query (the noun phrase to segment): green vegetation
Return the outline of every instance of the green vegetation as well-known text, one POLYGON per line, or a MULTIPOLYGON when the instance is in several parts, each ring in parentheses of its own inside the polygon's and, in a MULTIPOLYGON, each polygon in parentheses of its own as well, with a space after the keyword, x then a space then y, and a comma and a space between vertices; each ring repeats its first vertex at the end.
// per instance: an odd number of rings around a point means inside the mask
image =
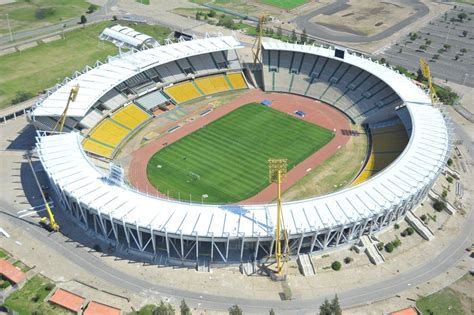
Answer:
POLYGON ((191 310, 187 304, 184 299, 181 301, 180 308, 180 314, 183 315, 192 315, 192 314, 191 310))
POLYGON ((436 200, 433 204, 433 208, 437 211, 443 211, 446 207, 446 202, 442 200, 436 200))
POLYGON ((386 252, 390 253, 393 252, 394 248, 393 244, 391 243, 386 243, 384 247, 386 252))
POLYGON ((342 265, 339 261, 335 261, 331 264, 331 268, 336 271, 339 271, 341 269, 342 265))
POLYGON ((310 1, 308 0, 258 0, 261 2, 265 4, 289 10, 298 7, 310 1))
POLYGON ((237 109, 221 118, 159 151, 150 160, 147 167, 148 178, 157 189, 175 199, 192 200, 201 202, 224 203, 236 202, 253 196, 268 185, 268 169, 267 162, 269 158, 288 158, 288 169, 290 169, 329 142, 334 136, 332 132, 287 114, 259 104, 250 104, 237 109))
POLYGON ((11 287, 11 283, 6 279, 1 276, 0 277, 0 291, 4 290, 4 289, 9 287, 10 285, 11 287))
POLYGON ((242 309, 239 306, 235 304, 236 305, 233 305, 228 309, 229 313, 229 315, 242 315, 243 313, 242 309))
POLYGON ((335 297, 330 301, 326 298, 322 304, 321 303, 319 315, 342 315, 342 311, 339 302, 337 295, 335 295, 335 297))
MULTIPOLYGON (((74 71, 81 70, 87 65, 91 65, 97 60, 105 60, 107 56, 118 54, 117 48, 109 42, 98 42, 97 37, 104 28, 112 24, 112 22, 103 22, 65 33, 65 38, 44 44, 16 53, 0 56, 0 108, 23 101, 54 85, 65 77, 72 75, 74 71)), ((170 29, 161 26, 141 24, 133 25, 121 22, 125 25, 129 25, 139 31, 161 40, 168 36, 170 29)))
POLYGON ((31 268, 19 260, 12 264, 17 267, 21 270, 21 271, 25 273, 29 271, 30 269, 31 271, 31 268))
MULTIPOLYGON (((78 18, 81 14, 86 12, 90 8, 90 4, 85 0, 70 0, 66 1, 62 0, 23 0, 4 5, 1 6, 2 16, 4 12, 9 14, 9 18, 13 32, 17 32, 58 23, 76 17, 78 18)), ((4 34, 8 33, 8 28, 3 23, 4 18, 3 15, 0 19, 2 27, 0 27, 0 34, 4 34)))
POLYGON ((8 260, 10 257, 10 256, 7 252, 0 248, 0 259, 8 260))
POLYGON ((54 287, 54 284, 48 279, 40 275, 37 275, 32 278, 20 289, 11 294, 6 300, 4 304, 10 311, 15 311, 21 315, 34 314, 68 314, 70 313, 60 307, 47 303, 43 302, 46 297, 54 287))
POLYGON ((348 256, 344 258, 344 263, 346 264, 350 264, 353 260, 354 259, 348 256))
POLYGON ((419 310, 424 314, 430 315, 431 314, 441 314, 460 315, 467 314, 464 310, 461 302, 459 297, 457 293, 449 288, 447 288, 426 297, 417 300, 416 305, 419 310))
POLYGON ((136 0, 136 2, 146 5, 149 5, 150 4, 150 0, 136 0))
POLYGON ((174 307, 171 304, 160 301, 159 305, 154 305, 150 304, 143 306, 140 310, 127 313, 130 315, 174 315, 175 313, 174 307))

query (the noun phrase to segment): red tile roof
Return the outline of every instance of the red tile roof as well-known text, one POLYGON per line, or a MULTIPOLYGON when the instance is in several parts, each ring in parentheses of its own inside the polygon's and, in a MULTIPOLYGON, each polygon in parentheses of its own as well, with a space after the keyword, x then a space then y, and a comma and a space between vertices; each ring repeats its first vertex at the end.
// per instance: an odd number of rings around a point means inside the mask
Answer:
POLYGON ((67 309, 75 312, 79 312, 81 309, 85 301, 85 298, 83 297, 70 292, 63 289, 58 289, 49 300, 51 302, 61 306, 67 309))
POLYGON ((93 301, 88 304, 87 308, 83 313, 83 315, 119 315, 121 314, 121 310, 110 306, 93 301))
POLYGON ((26 274, 13 265, 7 261, 3 260, 0 260, 0 274, 8 280, 15 284, 19 283, 26 279, 26 274))

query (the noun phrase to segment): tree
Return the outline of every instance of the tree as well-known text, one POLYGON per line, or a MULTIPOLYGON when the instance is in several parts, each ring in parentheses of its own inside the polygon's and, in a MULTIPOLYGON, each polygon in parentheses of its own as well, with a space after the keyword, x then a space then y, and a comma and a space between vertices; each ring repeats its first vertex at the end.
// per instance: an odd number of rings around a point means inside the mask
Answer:
POLYGON ((385 251, 389 253, 393 252, 394 248, 393 244, 391 243, 387 243, 385 246, 385 251))
POLYGON ((275 312, 272 307, 269 312, 269 315, 275 315, 275 312))
POLYGON ((153 315, 174 315, 175 313, 175 311, 172 305, 168 303, 165 304, 163 301, 160 301, 160 303, 152 312, 153 315))
POLYGON ((462 32, 463 37, 467 37, 468 31, 464 30, 462 32))
POLYGON ((181 301, 180 308, 180 314, 183 315, 190 315, 192 314, 190 309, 188 305, 186 303, 184 299, 181 301))
POLYGON ((465 52, 466 54, 467 50, 466 48, 462 48, 461 47, 460 52, 464 54, 465 52))
POLYGON ((304 27, 302 34, 300 36, 300 42, 302 43, 306 43, 307 41, 307 33, 305 28, 304 27))
POLYGON ((201 20, 201 16, 200 12, 196 12, 195 17, 196 20, 201 20))
POLYGON ((256 29, 256 33, 259 34, 262 29, 262 24, 261 26, 260 19, 257 23, 256 29))
POLYGON ((335 261, 331 264, 331 268, 336 271, 339 271, 340 270, 342 265, 341 264, 339 261, 335 261))
POLYGON ((462 12, 457 15, 457 16, 461 23, 462 23, 465 18, 467 18, 467 14, 464 12, 462 12))
POLYGON ((282 36, 282 30, 280 26, 277 28, 277 38, 279 38, 279 40, 282 36))
POLYGON ((210 12, 208 14, 209 17, 215 17, 216 15, 216 11, 212 10, 210 10, 210 12))
POLYGON ((320 306, 320 310, 319 314, 322 315, 332 315, 331 303, 329 302, 327 298, 326 298, 322 304, 320 306))
POLYGON ((292 42, 296 42, 297 40, 296 32, 293 28, 293 30, 291 34, 290 41, 292 42))
POLYGON ((425 79, 426 79, 423 74, 422 70, 420 69, 419 68, 417 72, 416 81, 422 82, 420 81, 423 81, 425 79))
POLYGON ((330 307, 332 315, 341 315, 342 313, 342 311, 339 302, 338 297, 336 294, 335 297, 332 299, 330 307))
POLYGON ((90 4, 87 11, 85 12, 90 13, 92 13, 98 9, 99 8, 98 6, 94 4, 90 4))
POLYGON ((87 23, 87 19, 85 15, 81 15, 80 20, 80 24, 84 24, 83 25, 87 23))
POLYGON ((324 301, 320 306, 320 310, 319 314, 322 315, 340 315, 343 313, 342 312, 337 295, 332 299, 330 303, 327 298, 324 301))
POLYGON ((229 313, 229 315, 241 315, 243 314, 242 310, 239 306, 235 304, 236 305, 233 305, 228 309, 229 313))

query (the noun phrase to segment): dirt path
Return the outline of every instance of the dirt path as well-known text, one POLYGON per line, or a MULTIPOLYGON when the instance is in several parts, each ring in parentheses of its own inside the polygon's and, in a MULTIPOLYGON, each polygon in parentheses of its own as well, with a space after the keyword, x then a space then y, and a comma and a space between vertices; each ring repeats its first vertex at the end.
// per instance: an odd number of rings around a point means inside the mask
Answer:
MULTIPOLYGON (((289 188, 305 175, 307 171, 317 166, 330 157, 349 140, 349 136, 342 135, 340 129, 350 129, 350 124, 345 115, 330 106, 309 98, 290 94, 274 93, 265 93, 259 90, 252 90, 226 105, 217 108, 207 115, 191 122, 151 143, 144 146, 133 153, 129 169, 129 180, 136 188, 147 193, 165 197, 165 195, 159 192, 149 183, 146 172, 148 161, 157 151, 170 144, 244 105, 268 99, 273 101, 272 108, 284 112, 292 114, 296 110, 304 111, 307 115, 302 119, 334 131, 336 135, 329 143, 300 163, 289 172, 282 188, 283 192, 289 188)), ((242 204, 253 204, 270 202, 276 198, 276 187, 273 183, 254 196, 239 203, 242 204)))

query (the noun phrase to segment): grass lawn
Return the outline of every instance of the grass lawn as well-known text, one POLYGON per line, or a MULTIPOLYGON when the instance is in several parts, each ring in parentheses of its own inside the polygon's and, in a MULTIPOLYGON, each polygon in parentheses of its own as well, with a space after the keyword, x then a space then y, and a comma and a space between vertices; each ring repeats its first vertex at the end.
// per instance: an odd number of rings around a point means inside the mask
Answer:
POLYGON ((308 0, 259 0, 261 3, 277 7, 284 9, 293 9, 310 1, 308 0))
POLYGON ((461 315, 466 314, 463 309, 461 302, 457 294, 451 289, 447 288, 426 297, 417 300, 416 305, 422 312, 424 314, 440 314, 461 315))
POLYGON ((170 197, 178 199, 178 191, 182 200, 189 200, 190 193, 193 201, 201 202, 201 196, 207 194, 208 198, 203 200, 209 203, 231 203, 246 199, 256 194, 268 185, 268 169, 267 162, 269 158, 287 158, 289 170, 333 139, 333 132, 323 128, 259 104, 249 104, 237 109, 195 132, 181 139, 156 153, 149 161, 147 171, 149 181, 163 193, 169 193, 170 197))
POLYGON ((2 249, 0 249, 0 259, 8 260, 10 257, 10 256, 7 252, 2 249))
POLYGON ((21 271, 25 273, 29 271, 30 269, 31 271, 31 268, 19 260, 12 264, 17 267, 21 270, 21 271))
POLYGON ((145 5, 149 5, 150 4, 150 0, 134 0, 137 2, 145 5))
MULTIPOLYGON (((85 14, 90 4, 85 0, 42 0, 18 1, 1 6, 1 13, 8 13, 11 27, 13 32, 22 31, 59 23, 64 20, 67 20, 76 17, 79 19, 80 15, 85 14), (47 9, 47 13, 42 15, 38 10, 42 10, 47 9)), ((8 34, 8 28, 6 18, 0 14, 0 34, 8 34)))
POLYGON ((6 279, 1 276, 0 277, 0 291, 5 290, 3 289, 7 288, 11 286, 11 283, 6 279))
MULTIPOLYGON (((117 54, 118 50, 112 43, 99 41, 98 36, 103 29, 113 22, 102 22, 79 29, 65 33, 65 39, 61 39, 34 47, 21 52, 0 56, 0 102, 0 109, 9 106, 16 93, 22 91, 36 94, 54 85, 65 77, 70 76, 77 70, 82 70, 85 66, 94 64, 96 60, 105 60, 107 56, 117 54)), ((153 25, 138 24, 131 26, 137 30, 161 40, 169 34, 170 30, 164 27, 153 25)), ((127 23, 120 22, 126 26, 127 23)))
POLYGON ((27 282, 21 289, 14 292, 6 299, 4 304, 9 310, 14 311, 21 315, 31 314, 35 311, 41 314, 73 314, 58 306, 53 305, 43 301, 54 288, 54 283, 45 277, 40 275, 36 275, 27 282))

